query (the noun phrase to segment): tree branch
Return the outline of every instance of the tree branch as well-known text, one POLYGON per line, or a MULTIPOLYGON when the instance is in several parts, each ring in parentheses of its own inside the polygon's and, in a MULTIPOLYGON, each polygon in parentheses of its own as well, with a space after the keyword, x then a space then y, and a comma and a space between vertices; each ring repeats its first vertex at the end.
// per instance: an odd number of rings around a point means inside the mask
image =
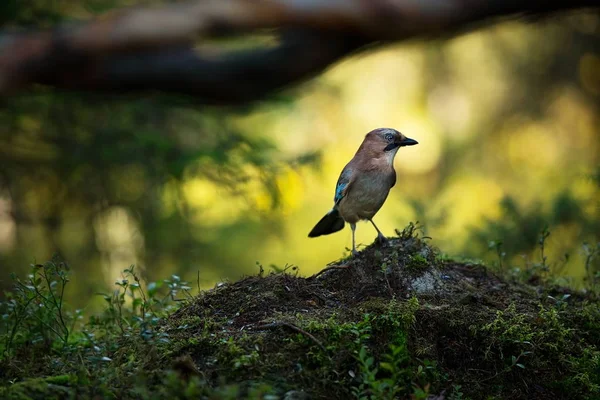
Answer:
POLYGON ((289 84, 315 75, 332 63, 364 44, 363 40, 306 31, 284 33, 281 43, 276 48, 261 48, 209 56, 188 47, 173 47, 160 50, 108 55, 100 59, 85 57, 71 57, 76 63, 57 73, 56 69, 40 70, 37 74, 36 82, 58 87, 82 90, 121 92, 155 90, 192 95, 202 102, 216 104, 236 104, 251 101, 289 84))
POLYGON ((447 36, 502 17, 518 17, 524 15, 542 15, 557 11, 598 6, 597 0, 526 1, 508 0, 197 0, 153 9, 131 8, 87 23, 60 27, 52 31, 9 33, 0 34, 0 95, 21 90, 38 83, 69 89, 118 92, 153 90, 181 93, 196 96, 201 102, 230 104, 245 102, 260 98, 276 90, 315 75, 337 60, 368 44, 419 37, 447 36), (278 28, 283 34, 279 45, 275 47, 214 54, 194 48, 195 40, 230 33, 239 33, 278 28))

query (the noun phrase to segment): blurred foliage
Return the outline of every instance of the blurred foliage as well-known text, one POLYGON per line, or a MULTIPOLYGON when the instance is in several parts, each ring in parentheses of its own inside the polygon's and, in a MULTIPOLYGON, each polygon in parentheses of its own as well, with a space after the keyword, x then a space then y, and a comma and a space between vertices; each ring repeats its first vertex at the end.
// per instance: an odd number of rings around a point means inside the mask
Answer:
MULTIPOLYGON (((539 202, 528 208, 520 207, 514 198, 508 197, 503 198, 501 202, 501 217, 497 219, 487 219, 481 226, 473 228, 471 235, 473 242, 470 248, 465 249, 466 254, 474 256, 480 255, 486 246, 495 248, 502 247, 503 257, 510 256, 533 254, 540 246, 542 240, 546 240, 551 234, 549 226, 553 228, 558 228, 562 226, 576 226, 579 231, 577 236, 585 238, 597 238, 600 231, 600 216, 590 219, 582 209, 584 205, 572 197, 569 193, 563 192, 551 200, 550 207, 546 211, 539 202), (490 242, 490 238, 496 238, 499 240, 490 242)), ((583 243, 576 244, 575 243, 553 243, 555 252, 564 251, 561 260, 554 260, 554 273, 565 272, 559 270, 568 263, 571 254, 575 251, 585 252, 583 243)), ((594 259, 594 263, 586 269, 600 270, 600 264, 594 259)), ((512 264, 519 264, 513 260, 512 264)), ((541 260, 544 264, 547 260, 541 260)))
MULTIPOLYGON (((147 96, 140 98, 38 91, 3 100, 0 104, 0 263, 3 271, 19 271, 17 264, 57 253, 72 261, 85 260, 87 273, 78 277, 80 285, 71 288, 73 296, 87 298, 90 287, 100 288, 128 263, 149 260, 163 260, 155 264, 164 266, 172 260, 172 269, 191 270, 198 261, 215 265, 223 262, 233 265, 244 261, 243 253, 237 251, 224 257, 207 239, 226 241, 234 231, 254 230, 257 222, 238 212, 229 222, 210 227, 200 222, 206 219, 203 214, 210 205, 196 203, 190 208, 183 184, 190 181, 191 191, 219 189, 221 196, 237 196, 236 209, 256 211, 256 197, 269 198, 268 204, 262 206, 260 212, 266 214, 278 205, 279 191, 275 179, 281 168, 315 162, 315 152, 303 152, 292 157, 279 157, 272 140, 264 136, 246 134, 226 120, 222 110, 200 108, 190 99, 167 96, 147 96)), ((91 0, 86 2, 64 1, 2 2, 2 24, 8 26, 50 26, 62 20, 88 17, 128 2, 91 0)), ((248 110, 228 110, 229 114, 244 115, 248 110)), ((7 284, 7 275, 0 278, 0 287, 7 284)))
MULTIPOLYGON (((350 231, 309 241, 305 235, 331 205, 333 188, 340 170, 353 155, 367 130, 390 125, 419 140, 420 145, 400 151, 396 164, 398 183, 376 219, 379 227, 388 233, 416 218, 443 251, 498 262, 498 255, 508 265, 526 267, 539 261, 539 238, 546 227, 549 232, 546 249, 550 272, 590 280, 599 269, 595 248, 600 239, 600 148, 600 16, 592 13, 580 13, 530 24, 510 22, 446 41, 388 46, 342 62, 299 90, 241 109, 202 108, 188 98, 162 95, 120 96, 50 92, 43 88, 0 100, 0 289, 8 286, 8 271, 23 272, 22 266, 57 253, 82 270, 73 275, 78 284, 67 287, 67 296, 77 298, 77 304, 86 304, 92 292, 110 284, 126 265, 136 264, 145 280, 176 273, 207 287, 217 281, 255 271, 255 262, 299 265, 301 273, 311 273, 341 255, 350 242, 350 231)), ((94 0, 22 1, 0 1, 0 25, 6 28, 53 25, 59 21, 85 19, 114 8, 157 1, 94 0)), ((368 225, 359 225, 357 241, 370 244, 375 234, 368 225)))
MULTIPOLYGON (((227 123, 215 112, 200 112, 174 104, 166 104, 164 99, 120 100, 70 94, 37 94, 10 100, 3 105, 1 118, 2 187, 11 202, 11 216, 17 228, 17 236, 36 235, 49 250, 98 265, 98 252, 115 254, 114 247, 128 247, 131 237, 117 238, 106 225, 120 219, 132 219, 140 228, 132 230, 125 227, 128 236, 144 235, 132 242, 138 251, 144 245, 146 257, 158 259, 165 253, 173 254, 179 263, 191 263, 198 258, 220 257, 218 253, 211 254, 211 246, 191 237, 198 228, 190 223, 194 212, 189 210, 181 186, 183 181, 200 180, 214 182, 226 191, 242 197, 249 191, 243 185, 259 184, 253 190, 262 191, 272 199, 272 207, 277 207, 278 189, 273 181, 280 167, 272 144, 268 139, 245 136, 227 123)), ((230 229, 242 229, 253 222, 241 217, 227 226, 213 227, 215 236, 227 236, 230 229)), ((313 159, 304 155, 288 162, 307 162, 313 159)), ((16 248, 24 252, 21 257, 32 258, 27 248, 16 248)), ((88 276, 91 282, 99 277, 93 273, 88 276)))

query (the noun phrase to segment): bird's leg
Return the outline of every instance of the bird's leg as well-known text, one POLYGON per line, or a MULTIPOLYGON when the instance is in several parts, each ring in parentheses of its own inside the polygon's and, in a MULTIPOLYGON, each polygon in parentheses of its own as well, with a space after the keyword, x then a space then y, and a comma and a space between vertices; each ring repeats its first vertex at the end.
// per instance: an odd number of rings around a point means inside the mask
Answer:
POLYGON ((350 225, 352 232, 352 255, 356 256, 359 253, 356 251, 355 240, 355 235, 356 223, 351 223, 350 225))
POLYGON ((380 243, 386 243, 387 241, 387 239, 377 227, 372 219, 369 219, 369 220, 372 224, 376 230, 378 234, 376 241, 380 243))

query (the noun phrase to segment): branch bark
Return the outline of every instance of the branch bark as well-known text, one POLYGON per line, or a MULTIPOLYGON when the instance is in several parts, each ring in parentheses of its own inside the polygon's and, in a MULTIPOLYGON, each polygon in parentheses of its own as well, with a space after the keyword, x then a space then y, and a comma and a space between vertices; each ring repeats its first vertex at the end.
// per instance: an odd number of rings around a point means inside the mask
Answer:
POLYGON ((22 90, 34 84, 41 84, 68 89, 119 92, 155 90, 193 95, 201 102, 224 104, 242 103, 260 98, 276 90, 315 75, 336 61, 367 45, 418 37, 448 36, 500 18, 547 14, 558 11, 598 6, 597 0, 524 1, 512 0, 196 0, 190 2, 149 9, 133 8, 111 14, 97 20, 70 26, 62 26, 50 31, 0 33, 0 96, 22 90), (277 29, 282 34, 280 43, 273 48, 264 48, 216 54, 200 50, 194 46, 197 40, 229 33, 247 33, 262 29, 277 29))

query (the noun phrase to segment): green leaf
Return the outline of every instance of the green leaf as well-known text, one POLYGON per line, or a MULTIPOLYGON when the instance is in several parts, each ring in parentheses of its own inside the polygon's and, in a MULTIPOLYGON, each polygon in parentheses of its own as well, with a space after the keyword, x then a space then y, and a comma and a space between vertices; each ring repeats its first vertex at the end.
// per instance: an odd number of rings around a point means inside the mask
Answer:
POLYGON ((380 368, 384 370, 386 370, 392 372, 394 371, 394 369, 393 365, 387 362, 381 362, 380 364, 380 368))

